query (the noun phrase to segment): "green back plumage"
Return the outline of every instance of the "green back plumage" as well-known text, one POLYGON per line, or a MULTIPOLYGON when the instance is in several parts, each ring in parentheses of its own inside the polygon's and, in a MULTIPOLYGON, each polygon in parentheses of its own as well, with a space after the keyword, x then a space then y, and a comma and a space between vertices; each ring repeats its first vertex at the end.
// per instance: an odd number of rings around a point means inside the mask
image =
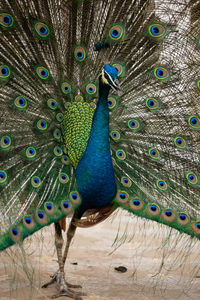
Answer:
POLYGON ((0 220, 3 225, 0 229, 0 249, 3 249, 66 215, 70 215, 81 203, 75 180, 74 169, 85 151, 90 133, 95 106, 98 96, 97 79, 104 64, 109 62, 118 68, 122 91, 119 97, 112 92, 108 100, 110 111, 110 143, 115 174, 118 187, 114 205, 119 206, 147 219, 151 219, 175 228, 180 231, 199 238, 200 234, 199 198, 200 194, 199 184, 200 180, 199 167, 200 155, 199 140, 200 120, 198 99, 200 90, 199 55, 199 21, 197 9, 199 1, 183 1, 174 5, 174 1, 110 1, 79 1, 67 0, 60 3, 51 0, 33 1, 10 1, 2 0, 0 6, 0 110, 1 123, 0 128, 0 194, 0 220), (110 47, 94 52, 94 44, 101 41, 109 43, 110 47))

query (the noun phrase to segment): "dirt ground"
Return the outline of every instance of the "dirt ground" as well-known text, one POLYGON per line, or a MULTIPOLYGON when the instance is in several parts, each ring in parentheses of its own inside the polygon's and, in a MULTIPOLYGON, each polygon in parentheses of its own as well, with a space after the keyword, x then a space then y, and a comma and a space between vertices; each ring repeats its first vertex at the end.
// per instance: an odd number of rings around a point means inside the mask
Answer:
MULTIPOLYGON (((163 299, 170 300, 179 299, 183 300, 200 299, 200 278, 195 275, 200 275, 199 242, 191 241, 188 237, 178 234, 163 226, 158 225, 150 221, 144 222, 136 217, 132 218, 125 212, 120 212, 115 216, 92 228, 78 230, 73 243, 71 247, 67 263, 65 267, 68 281, 75 284, 82 284, 82 289, 87 295, 83 300, 159 300, 163 299), (123 273, 114 270, 119 266, 127 267, 127 272, 123 273)), ((57 291, 55 285, 43 290, 40 286, 49 280, 49 276, 57 270, 57 264, 53 238, 54 227, 50 226, 30 237, 25 241, 23 247, 14 246, 0 254, 0 300, 16 299, 23 300, 32 299, 43 300, 50 299, 57 291)), ((65 296, 58 299, 70 299, 65 296)))

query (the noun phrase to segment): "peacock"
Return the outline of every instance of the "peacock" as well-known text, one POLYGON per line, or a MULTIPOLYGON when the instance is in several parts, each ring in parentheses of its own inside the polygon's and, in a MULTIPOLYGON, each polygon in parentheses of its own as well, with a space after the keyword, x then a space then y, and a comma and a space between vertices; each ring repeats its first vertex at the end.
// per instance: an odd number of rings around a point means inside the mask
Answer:
POLYGON ((200 191, 200 103, 200 55, 200 0, 194 0, 50 0, 1 0, 0 5, 0 190, 0 247, 1 251, 23 240, 45 226, 55 223, 55 242, 59 268, 50 282, 44 284, 44 288, 57 281, 59 291, 55 297, 65 296, 81 300, 84 293, 73 291, 77 287, 66 282, 65 278, 64 267, 71 241, 74 236, 77 227, 90 227, 106 219, 118 208, 124 209, 137 216, 164 224, 199 240, 200 236, 200 211, 199 207, 200 191), (67 234, 67 241, 64 251, 62 232, 66 230, 66 218, 71 218, 67 234))

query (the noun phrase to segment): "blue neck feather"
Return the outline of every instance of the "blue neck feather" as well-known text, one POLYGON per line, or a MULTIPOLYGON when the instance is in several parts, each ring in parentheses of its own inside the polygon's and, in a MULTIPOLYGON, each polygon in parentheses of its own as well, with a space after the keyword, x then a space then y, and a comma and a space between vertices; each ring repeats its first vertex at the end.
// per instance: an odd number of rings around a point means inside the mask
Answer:
POLYGON ((89 140, 85 152, 76 169, 76 179, 78 187, 78 190, 82 198, 82 209, 96 208, 103 207, 109 204, 113 199, 115 195, 116 191, 116 185, 110 150, 109 135, 109 111, 107 101, 108 96, 110 88, 100 83, 99 90, 99 99, 96 110, 94 114, 92 127, 89 140))

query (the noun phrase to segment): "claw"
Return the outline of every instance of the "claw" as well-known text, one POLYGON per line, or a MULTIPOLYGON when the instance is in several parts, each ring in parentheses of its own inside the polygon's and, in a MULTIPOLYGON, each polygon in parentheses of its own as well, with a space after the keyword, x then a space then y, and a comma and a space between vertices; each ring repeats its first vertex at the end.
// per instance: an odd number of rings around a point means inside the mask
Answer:
POLYGON ((82 292, 74 292, 73 290, 66 288, 68 289, 64 289, 62 290, 57 294, 51 297, 54 299, 57 298, 64 296, 66 296, 76 300, 82 300, 84 299, 80 296, 86 296, 86 294, 82 292))

